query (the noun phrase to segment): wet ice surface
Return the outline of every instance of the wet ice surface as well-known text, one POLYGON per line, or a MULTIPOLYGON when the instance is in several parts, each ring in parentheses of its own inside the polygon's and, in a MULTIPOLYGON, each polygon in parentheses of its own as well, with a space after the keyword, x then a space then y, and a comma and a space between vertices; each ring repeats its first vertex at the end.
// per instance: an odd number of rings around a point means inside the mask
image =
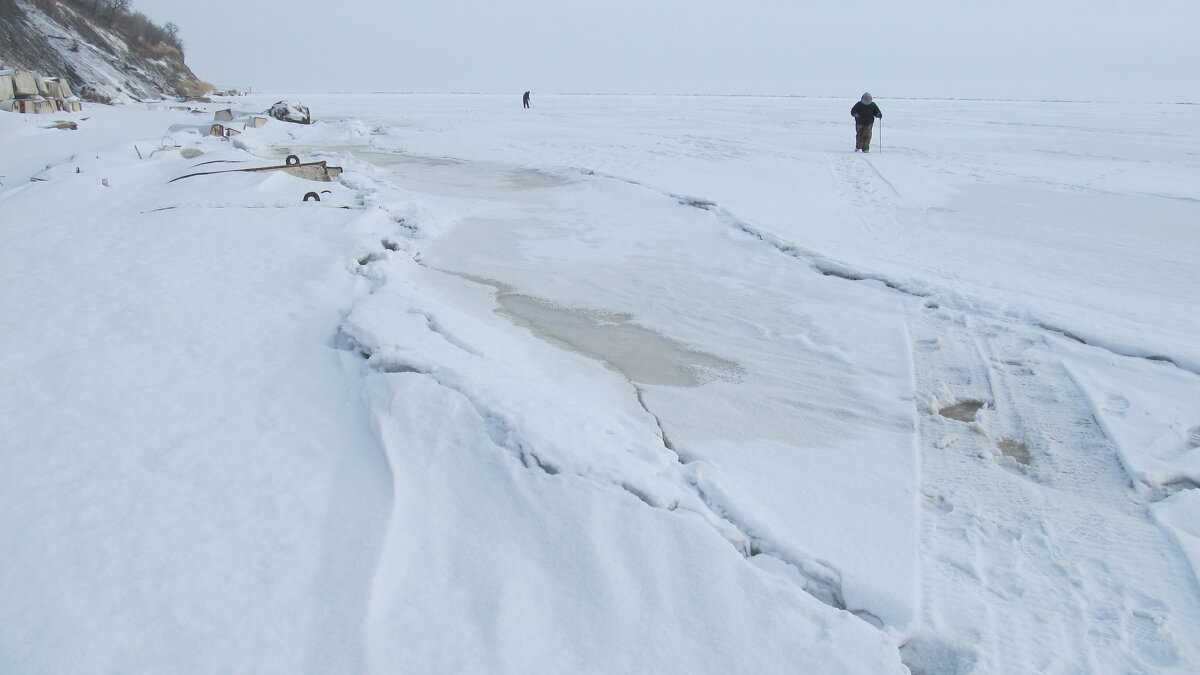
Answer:
POLYGON ((313 155, 346 155, 388 171, 396 184, 412 190, 445 195, 463 195, 504 197, 513 191, 532 190, 555 187, 569 183, 567 178, 543 171, 477 161, 470 162, 454 158, 416 155, 399 151, 380 150, 367 143, 357 144, 318 146, 301 146, 293 145, 276 148, 279 155, 297 154, 304 161, 310 161, 313 155))
POLYGON ((498 297, 503 313, 531 329, 538 336, 561 343, 578 352, 603 360, 633 382, 642 384, 693 387, 715 380, 738 381, 742 375, 741 367, 730 361, 692 349, 668 337, 633 323, 630 315, 590 309, 563 307, 541 299, 521 294, 501 293, 498 297))
POLYGON ((744 371, 737 363, 700 351, 667 336, 638 325, 630 314, 592 308, 569 307, 544 299, 516 292, 507 284, 468 273, 439 270, 445 273, 496 289, 497 313, 516 324, 525 327, 542 339, 603 362, 635 384, 692 387, 718 380, 736 382, 742 379, 744 371))
MULTIPOLYGON (((540 337, 605 362, 633 382, 650 385, 697 386, 714 380, 739 381, 743 370, 736 363, 694 349, 669 337, 638 325, 630 314, 591 308, 566 307, 551 301, 516 292, 499 282, 461 274, 459 275, 497 288, 501 314, 527 327, 540 337)), ((563 177, 542 171, 446 158, 417 156, 397 151, 382 151, 366 144, 278 148, 283 155, 299 152, 330 154, 344 153, 374 166, 387 169, 396 184, 440 194, 494 195, 511 198, 513 191, 546 189, 566 185, 569 181, 563 177)), ((504 221, 484 221, 475 222, 494 238, 496 228, 505 226, 504 221)), ((513 236, 533 236, 526 227, 523 233, 510 225, 505 232, 513 236)))
POLYGON ((938 412, 941 416, 963 422, 971 422, 975 420, 977 413, 984 405, 983 401, 969 400, 957 403, 941 408, 938 412))

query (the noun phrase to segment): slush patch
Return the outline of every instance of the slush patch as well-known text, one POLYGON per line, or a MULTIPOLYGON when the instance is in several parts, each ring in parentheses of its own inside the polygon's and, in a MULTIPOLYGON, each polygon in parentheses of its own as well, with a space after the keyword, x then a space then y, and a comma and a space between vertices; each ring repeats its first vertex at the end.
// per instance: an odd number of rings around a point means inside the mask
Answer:
POLYGON ((969 423, 975 421, 977 413, 986 404, 982 401, 972 399, 963 401, 943 407, 937 413, 943 417, 969 423))
POLYGON ((1003 455, 1012 459, 1022 466, 1029 466, 1032 460, 1032 456, 1027 444, 1010 438, 1003 438, 997 442, 997 446, 1003 455))
POLYGON ((632 381, 642 384, 692 387, 716 380, 740 381, 744 372, 738 364, 691 348, 668 337, 633 323, 632 316, 595 310, 562 307, 527 295, 501 293, 498 297, 504 313, 521 321, 540 337, 564 344, 578 352, 603 360, 632 381))

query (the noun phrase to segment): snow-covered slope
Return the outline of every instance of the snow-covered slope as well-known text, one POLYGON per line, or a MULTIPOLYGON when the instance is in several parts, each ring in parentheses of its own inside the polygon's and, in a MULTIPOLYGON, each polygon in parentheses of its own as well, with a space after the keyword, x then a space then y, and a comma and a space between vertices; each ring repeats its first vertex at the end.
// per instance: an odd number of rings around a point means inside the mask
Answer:
POLYGON ((1195 290, 1195 136, 1160 146, 1162 105, 1096 110, 1066 126, 1058 103, 903 102, 887 105, 884 155, 853 156, 842 101, 728 98, 547 97, 531 112, 495 96, 306 96, 331 123, 250 129, 230 142, 189 133, 187 113, 104 108, 71 133, 1 114, 0 261, 0 411, 0 621, 0 655, 18 671, 251 672, 905 672, 1194 672, 1200 664, 1199 530, 1200 393, 1188 309, 1195 290), (168 181, 189 172, 266 164, 293 153, 346 166, 340 184, 315 184, 280 174, 229 173, 168 181), (1137 238, 1131 213, 1152 221, 1154 238, 1137 238), (1147 255, 1157 255, 1157 275, 1136 275, 1147 255), (189 161, 163 140, 206 152, 189 161))
POLYGON ((179 51, 167 45, 137 46, 119 32, 101 25, 67 2, 54 3, 54 12, 49 12, 25 0, 3 0, 4 21, 0 22, 0 65, 38 71, 43 75, 65 77, 75 91, 93 98, 121 100, 201 96, 212 89, 191 72, 179 51))

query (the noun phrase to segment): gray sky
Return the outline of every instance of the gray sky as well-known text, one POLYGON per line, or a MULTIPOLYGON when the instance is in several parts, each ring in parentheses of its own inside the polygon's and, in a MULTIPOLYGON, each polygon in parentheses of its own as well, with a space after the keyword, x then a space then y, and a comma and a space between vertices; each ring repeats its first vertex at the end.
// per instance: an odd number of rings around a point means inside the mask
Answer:
POLYGON ((573 92, 775 94, 855 96, 868 89, 880 98, 917 96, 1200 101, 1195 70, 1200 61, 1200 3, 1195 0, 848 0, 821 3, 802 0, 447 0, 420 3, 359 0, 253 0, 196 2, 133 0, 133 6, 158 22, 173 21, 180 26, 190 67, 202 78, 219 85, 290 91, 573 92))

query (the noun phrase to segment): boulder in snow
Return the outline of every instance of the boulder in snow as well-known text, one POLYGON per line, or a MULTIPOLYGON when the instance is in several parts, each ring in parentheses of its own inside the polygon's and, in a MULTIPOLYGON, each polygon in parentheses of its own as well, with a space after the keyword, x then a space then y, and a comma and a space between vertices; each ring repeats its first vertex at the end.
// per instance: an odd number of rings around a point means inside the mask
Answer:
POLYGON ((291 122, 301 124, 312 124, 310 109, 298 101, 280 101, 271 106, 267 112, 270 116, 283 121, 291 122))

